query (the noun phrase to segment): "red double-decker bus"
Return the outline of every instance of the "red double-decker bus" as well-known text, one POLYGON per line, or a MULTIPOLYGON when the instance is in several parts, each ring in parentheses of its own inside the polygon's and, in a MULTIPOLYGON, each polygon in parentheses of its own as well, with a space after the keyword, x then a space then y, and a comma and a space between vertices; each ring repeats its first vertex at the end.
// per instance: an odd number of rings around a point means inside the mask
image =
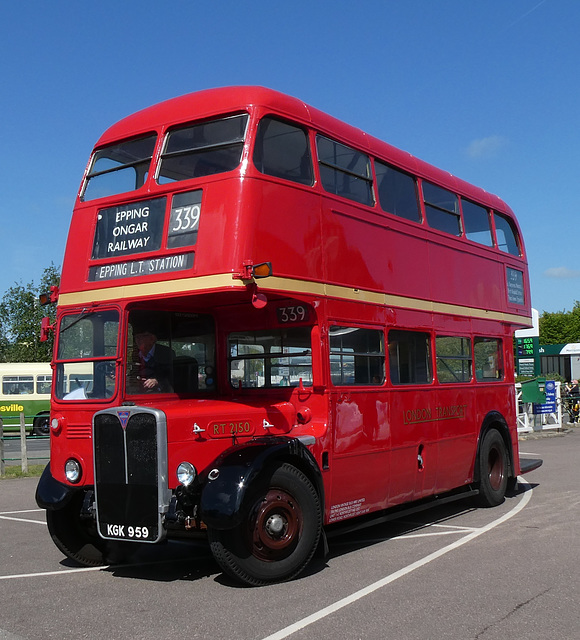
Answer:
POLYGON ((512 344, 513 330, 530 324, 530 294, 524 246, 514 214, 503 201, 284 94, 258 87, 234 87, 199 92, 163 102, 121 120, 102 135, 90 158, 74 208, 58 296, 51 419, 51 460, 36 490, 54 542, 67 556, 85 565, 105 564, 114 548, 207 534, 213 554, 225 572, 248 584, 258 585, 293 578, 307 566, 323 537, 341 525, 360 526, 403 510, 476 493, 482 505, 497 505, 522 471, 518 454, 512 344))

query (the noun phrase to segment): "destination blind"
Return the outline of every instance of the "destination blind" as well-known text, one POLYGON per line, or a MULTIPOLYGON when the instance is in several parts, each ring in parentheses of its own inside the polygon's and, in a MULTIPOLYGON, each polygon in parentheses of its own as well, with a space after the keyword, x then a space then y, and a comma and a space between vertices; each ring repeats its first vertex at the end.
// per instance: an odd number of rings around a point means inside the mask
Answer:
POLYGON ((194 252, 137 260, 118 262, 111 264, 90 267, 88 280, 92 282, 98 281, 119 279, 185 270, 192 268, 194 263, 194 252))
POLYGON ((167 198, 163 197, 129 204, 121 205, 100 210, 98 214, 92 255, 92 259, 103 259, 132 254, 159 250, 161 246, 165 215, 166 203, 167 198))
MULTIPOLYGON (((163 243, 167 203, 166 196, 102 209, 98 213, 91 260, 101 260, 130 255, 157 252, 164 247, 169 249, 196 245, 201 209, 202 189, 173 195, 168 224, 166 244, 163 243)), ((189 251, 182 254, 129 260, 90 266, 88 281, 98 281, 126 278, 191 269, 194 262, 194 251, 189 251)))

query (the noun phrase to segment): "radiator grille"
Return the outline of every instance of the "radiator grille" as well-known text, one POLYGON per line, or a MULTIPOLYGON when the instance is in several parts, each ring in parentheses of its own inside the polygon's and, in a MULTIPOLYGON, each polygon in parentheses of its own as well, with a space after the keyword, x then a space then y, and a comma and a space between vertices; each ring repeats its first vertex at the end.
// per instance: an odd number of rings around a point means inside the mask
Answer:
POLYGON ((162 466, 166 444, 164 417, 161 412, 132 408, 128 411, 124 409, 110 410, 96 414, 93 421, 93 437, 95 472, 95 489, 98 528, 101 537, 146 542, 155 542, 161 538, 161 515, 163 504, 163 492, 160 488, 160 483, 164 477, 162 466))

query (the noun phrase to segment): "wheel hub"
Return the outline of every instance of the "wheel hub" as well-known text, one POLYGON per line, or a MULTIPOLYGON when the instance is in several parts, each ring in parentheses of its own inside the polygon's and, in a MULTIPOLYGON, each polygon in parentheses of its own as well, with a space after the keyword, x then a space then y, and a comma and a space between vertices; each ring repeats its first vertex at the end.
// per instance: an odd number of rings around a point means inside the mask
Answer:
POLYGON ((268 534, 274 537, 279 537, 287 526, 288 524, 286 520, 279 514, 272 514, 268 519, 265 526, 266 530, 268 534))
POLYGON ((252 550, 253 555, 265 561, 276 561, 289 555, 297 543, 301 533, 303 524, 301 510, 293 497, 285 491, 271 489, 256 505, 250 531, 252 550))

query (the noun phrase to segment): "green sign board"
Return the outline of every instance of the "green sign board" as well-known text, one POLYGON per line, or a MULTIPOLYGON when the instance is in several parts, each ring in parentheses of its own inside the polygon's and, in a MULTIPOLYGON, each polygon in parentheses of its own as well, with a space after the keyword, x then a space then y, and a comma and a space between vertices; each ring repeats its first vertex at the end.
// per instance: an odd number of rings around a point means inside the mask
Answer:
POLYGON ((517 374, 521 376, 531 376, 538 375, 540 371, 539 344, 539 337, 525 337, 523 338, 516 338, 516 350, 517 374))

